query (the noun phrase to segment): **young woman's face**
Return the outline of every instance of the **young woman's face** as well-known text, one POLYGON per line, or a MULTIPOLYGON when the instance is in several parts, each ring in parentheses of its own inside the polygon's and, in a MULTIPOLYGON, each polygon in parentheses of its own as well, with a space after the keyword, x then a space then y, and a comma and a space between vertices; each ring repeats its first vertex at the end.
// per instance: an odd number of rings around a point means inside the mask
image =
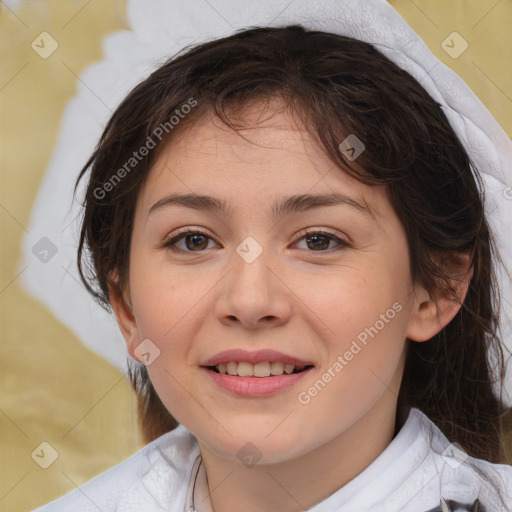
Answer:
POLYGON ((166 408, 206 446, 227 458, 249 454, 268 462, 283 461, 309 452, 342 435, 364 417, 383 418, 379 411, 394 411, 403 368, 405 342, 413 315, 413 291, 406 236, 382 186, 367 187, 339 170, 284 114, 277 114, 254 129, 242 132, 248 142, 208 115, 179 134, 159 156, 137 201, 130 255, 129 290, 133 319, 125 324, 124 332, 131 354, 147 360, 150 378, 166 408), (253 376, 222 375, 207 367, 217 355, 223 371, 264 375, 285 371, 285 375, 253 376), (289 375, 291 360, 301 372, 289 375), (173 240, 188 229, 192 234, 173 240), (221 354, 235 349, 239 354, 221 354))

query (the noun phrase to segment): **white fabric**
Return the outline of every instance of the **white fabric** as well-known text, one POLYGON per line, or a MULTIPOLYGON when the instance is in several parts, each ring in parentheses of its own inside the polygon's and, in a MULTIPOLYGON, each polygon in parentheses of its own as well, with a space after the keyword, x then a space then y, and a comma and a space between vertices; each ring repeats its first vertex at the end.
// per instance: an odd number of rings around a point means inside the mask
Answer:
MULTIPOLYGON (((450 443, 437 427, 419 410, 412 409, 408 419, 390 444, 365 470, 343 487, 308 510, 314 512, 425 512, 439 507, 441 498, 471 504, 478 498, 488 512, 504 512, 508 509, 499 503, 494 489, 471 468, 472 464, 497 483, 507 507, 512 511, 512 466, 493 464, 477 459, 451 456, 450 443)), ((204 473, 204 465, 199 466, 200 454, 197 439, 181 424, 177 429, 160 437, 126 460, 54 502, 39 508, 35 512, 87 512, 99 509, 103 512, 191 512, 193 490, 196 481, 195 503, 197 512, 212 512, 210 503, 199 498, 208 494, 205 474, 197 474, 198 466, 204 473)))
MULTIPOLYGON (((74 181, 78 170, 92 151, 111 112, 131 89, 160 63, 186 45, 229 35, 238 29, 256 25, 282 26, 298 22, 309 28, 339 33, 368 41, 416 78, 439 103, 485 181, 487 197, 486 211, 498 241, 506 267, 500 269, 500 283, 503 296, 502 326, 507 357, 512 349, 512 280, 506 276, 512 274, 512 239, 508 232, 512 222, 512 144, 508 137, 484 106, 458 75, 440 62, 393 8, 383 0, 293 0, 213 0, 199 3, 176 0, 128 0, 128 20, 132 30, 118 32, 107 36, 103 42, 105 58, 81 73, 77 96, 67 105, 55 150, 33 209, 28 232, 23 241, 23 259, 20 263, 20 270, 28 265, 21 277, 26 288, 31 294, 46 304, 60 321, 71 328, 87 345, 124 371, 126 363, 126 351, 116 323, 97 306, 80 284, 74 262, 76 245, 76 225, 68 221, 78 214, 78 205, 71 206, 62 198, 71 198, 74 181), (58 247, 58 252, 45 266, 43 271, 31 251, 33 245, 43 236, 49 237, 58 247)), ((512 364, 508 364, 505 402, 512 406, 512 364)))

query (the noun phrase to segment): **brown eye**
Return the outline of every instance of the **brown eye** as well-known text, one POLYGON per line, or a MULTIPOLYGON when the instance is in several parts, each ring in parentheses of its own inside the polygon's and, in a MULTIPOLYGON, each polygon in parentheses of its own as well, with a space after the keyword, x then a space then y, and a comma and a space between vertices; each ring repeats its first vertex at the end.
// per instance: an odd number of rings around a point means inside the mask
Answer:
POLYGON ((208 241, 213 239, 204 233, 197 231, 190 231, 190 230, 176 236, 165 242, 164 247, 173 250, 180 250, 186 252, 199 252, 208 248, 208 241), (184 247, 179 247, 177 244, 182 241, 184 242, 184 247))
POLYGON ((330 238, 324 235, 320 234, 313 234, 315 235, 310 235, 306 237, 308 248, 315 250, 320 249, 328 249, 330 244, 331 240, 330 238))
POLYGON ((208 244, 207 237, 204 235, 196 233, 197 234, 186 235, 184 238, 187 249, 194 250, 204 250, 208 244))
POLYGON ((328 249, 332 249, 331 242, 336 242, 334 249, 344 248, 349 246, 349 244, 343 240, 333 234, 321 231, 314 231, 310 232, 307 232, 304 236, 299 239, 299 241, 304 240, 306 241, 306 247, 312 251, 320 252, 324 252, 328 249))

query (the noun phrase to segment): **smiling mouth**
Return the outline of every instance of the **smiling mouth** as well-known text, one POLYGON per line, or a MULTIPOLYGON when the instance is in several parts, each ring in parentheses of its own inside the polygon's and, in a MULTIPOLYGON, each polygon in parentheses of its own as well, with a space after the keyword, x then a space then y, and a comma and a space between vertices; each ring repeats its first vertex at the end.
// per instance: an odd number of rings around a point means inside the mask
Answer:
POLYGON ((244 362, 239 362, 231 361, 227 363, 223 363, 213 366, 207 366, 206 368, 216 373, 230 376, 245 377, 261 377, 261 378, 295 374, 300 373, 308 369, 313 368, 313 365, 297 366, 276 361, 272 362, 263 362, 255 364, 244 362))

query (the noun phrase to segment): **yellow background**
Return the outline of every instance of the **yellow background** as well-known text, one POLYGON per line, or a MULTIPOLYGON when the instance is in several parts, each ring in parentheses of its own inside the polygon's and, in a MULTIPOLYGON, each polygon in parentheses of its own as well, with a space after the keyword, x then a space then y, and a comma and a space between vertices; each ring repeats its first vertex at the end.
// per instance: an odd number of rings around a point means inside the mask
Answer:
MULTIPOLYGON (((134 402, 128 385, 122 374, 89 350, 41 304, 30 298, 20 286, 17 271, 22 237, 28 225, 31 209, 54 146, 63 109, 77 91, 77 77, 88 65, 101 59, 101 40, 107 33, 128 28, 125 12, 125 2, 121 0, 57 1, 24 1, 16 11, 9 2, 0 4, 0 50, 2 56, 0 74, 0 257, 1 385, 0 408, 0 512, 26 511, 54 499, 122 460, 142 446, 134 412, 134 402), (59 49, 44 61, 31 48, 31 42, 43 31, 47 31, 58 41, 59 49), (30 456, 42 441, 48 442, 60 453, 57 460, 48 470, 41 469, 30 456)), ((459 1, 393 0, 392 4, 439 58, 462 76, 510 135, 512 131, 512 67, 510 63, 512 0, 473 0, 459 1), (453 31, 459 32, 469 44, 468 50, 457 59, 452 59, 441 47, 441 42, 453 31)), ((205 0, 197 0, 198 8, 205 0)))

